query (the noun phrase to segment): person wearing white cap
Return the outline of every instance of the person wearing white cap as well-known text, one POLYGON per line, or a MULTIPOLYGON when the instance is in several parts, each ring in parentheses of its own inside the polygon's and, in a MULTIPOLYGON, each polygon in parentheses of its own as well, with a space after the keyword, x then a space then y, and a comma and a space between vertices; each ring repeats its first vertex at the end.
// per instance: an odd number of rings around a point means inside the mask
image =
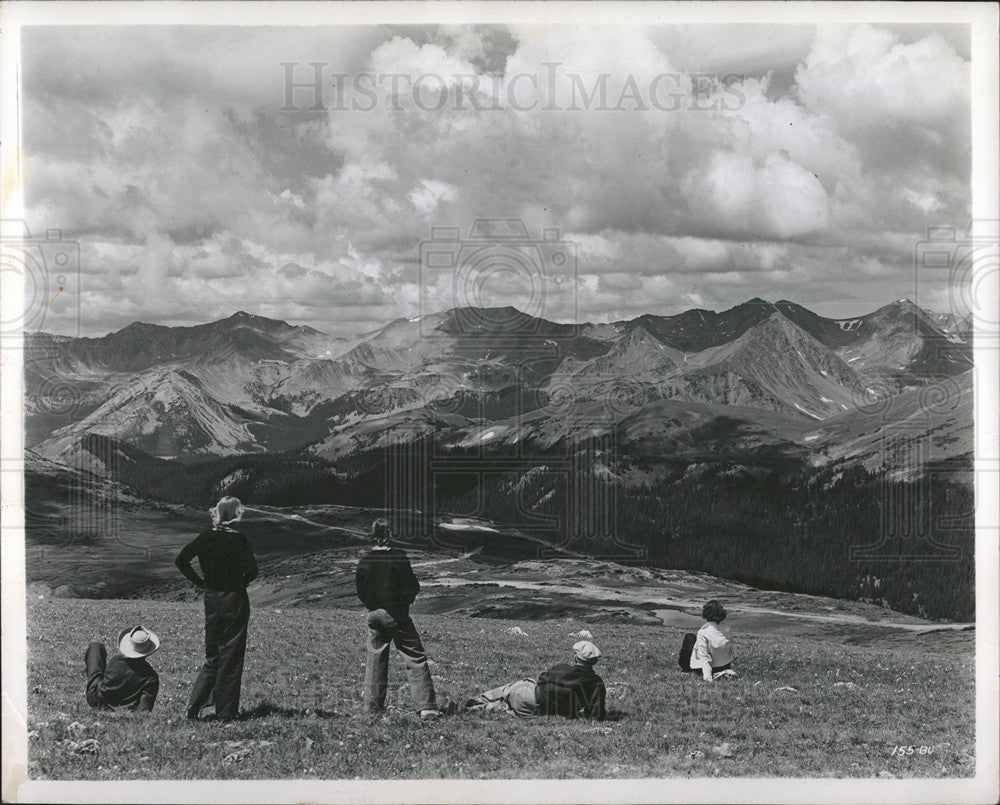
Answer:
POLYGON ((606 688, 602 679, 593 669, 602 654, 593 642, 582 640, 573 645, 574 662, 557 664, 544 672, 536 679, 526 678, 489 690, 466 702, 465 709, 504 710, 518 717, 529 718, 544 715, 557 715, 569 718, 583 717, 603 721, 606 717, 606 688))
POLYGON ((158 675, 145 659, 159 648, 159 638, 150 630, 141 625, 121 630, 118 637, 119 654, 108 661, 106 648, 102 642, 91 642, 85 653, 87 678, 86 697, 87 703, 93 708, 123 708, 142 711, 151 711, 158 693, 159 682, 158 675))
POLYGON ((602 654, 595 644, 587 640, 581 640, 573 645, 574 660, 573 664, 563 663, 552 667, 539 677, 537 694, 542 715, 560 715, 574 719, 582 714, 587 718, 605 720, 606 687, 601 677, 593 669, 602 654))

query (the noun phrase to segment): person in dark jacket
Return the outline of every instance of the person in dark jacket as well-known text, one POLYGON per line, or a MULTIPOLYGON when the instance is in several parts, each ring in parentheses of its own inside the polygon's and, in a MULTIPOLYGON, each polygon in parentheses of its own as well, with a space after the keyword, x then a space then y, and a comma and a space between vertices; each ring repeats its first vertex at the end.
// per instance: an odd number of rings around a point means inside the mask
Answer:
POLYGON ((356 572, 356 586, 358 598, 369 611, 367 622, 370 631, 364 685, 364 704, 369 713, 384 709, 388 683, 389 642, 393 642, 404 659, 413 704, 423 720, 441 715, 436 705, 435 694, 424 648, 408 610, 421 588, 404 551, 391 547, 391 534, 388 521, 381 517, 373 522, 371 534, 373 548, 360 559, 356 572))
POLYGON ((231 527, 242 518, 243 506, 236 497, 223 497, 211 511, 213 528, 205 531, 182 549, 175 561, 176 566, 193 584, 204 591, 205 631, 205 662, 197 678, 188 704, 187 718, 198 719, 201 710, 210 700, 214 701, 216 719, 232 720, 238 717, 241 685, 247 641, 250 607, 246 587, 259 573, 253 552, 245 535, 231 527), (190 566, 193 558, 198 558, 203 578, 190 566))
POLYGON ((505 710, 519 717, 528 718, 544 715, 556 715, 574 719, 580 717, 602 721, 606 718, 606 688, 602 679, 594 670, 594 666, 602 654, 592 642, 584 640, 573 645, 574 662, 557 664, 541 674, 537 680, 527 678, 485 692, 466 702, 466 709, 505 710))
POLYGON ((160 640, 152 631, 141 626, 123 629, 118 636, 119 654, 108 661, 106 648, 102 642, 91 642, 85 653, 85 660, 87 677, 86 698, 88 705, 95 708, 122 708, 139 711, 152 711, 158 693, 159 683, 158 675, 146 659, 159 648, 160 640))
POLYGON ((570 718, 584 717, 603 721, 606 717, 606 687, 601 677, 593 670, 601 655, 597 647, 590 641, 583 640, 573 645, 574 663, 557 664, 539 676, 537 687, 537 696, 541 715, 558 715, 570 718))

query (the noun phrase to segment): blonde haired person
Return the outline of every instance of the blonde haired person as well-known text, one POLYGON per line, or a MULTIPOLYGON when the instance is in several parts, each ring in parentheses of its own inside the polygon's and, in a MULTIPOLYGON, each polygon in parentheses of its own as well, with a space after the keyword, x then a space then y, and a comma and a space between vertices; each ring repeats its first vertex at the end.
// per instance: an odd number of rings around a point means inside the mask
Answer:
POLYGON ((238 498, 228 496, 222 498, 210 511, 213 527, 205 531, 182 549, 175 561, 176 566, 195 586, 204 590, 205 632, 205 662, 196 680, 188 705, 187 717, 195 720, 209 700, 214 701, 216 718, 227 721, 237 718, 247 639, 250 608, 246 587, 259 573, 253 552, 245 535, 234 527, 242 517, 244 509, 238 498), (202 576, 198 575, 191 565, 193 558, 198 558, 202 576))
POLYGON ((233 523, 238 522, 242 519, 245 509, 241 502, 238 498, 231 496, 225 496, 219 500, 217 504, 209 510, 213 525, 216 529, 223 525, 229 525, 233 523))

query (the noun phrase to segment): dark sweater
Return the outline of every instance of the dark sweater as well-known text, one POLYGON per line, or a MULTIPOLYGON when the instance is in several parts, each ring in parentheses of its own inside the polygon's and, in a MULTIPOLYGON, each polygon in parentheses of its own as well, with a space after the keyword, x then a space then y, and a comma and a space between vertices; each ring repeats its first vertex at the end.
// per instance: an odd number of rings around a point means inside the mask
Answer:
POLYGON ((577 718, 582 712, 585 717, 591 719, 604 720, 606 716, 605 706, 606 690, 603 680, 594 670, 592 665, 572 664, 563 663, 554 666, 541 674, 537 680, 536 695, 541 715, 558 715, 570 718, 577 718))
POLYGON ((358 598, 370 611, 379 609, 407 611, 419 591, 420 587, 406 554, 402 550, 390 548, 371 550, 360 559, 356 573, 356 586, 358 598))
POLYGON ((127 658, 118 654, 109 661, 99 688, 99 704, 105 707, 124 707, 135 710, 151 711, 158 692, 158 675, 144 658, 127 658))
POLYGON ((174 562, 182 573, 197 586, 227 592, 241 591, 257 577, 258 570, 254 555, 247 539, 241 532, 224 528, 206 530, 183 548, 174 562), (200 577, 191 566, 191 560, 197 557, 204 578, 200 577))

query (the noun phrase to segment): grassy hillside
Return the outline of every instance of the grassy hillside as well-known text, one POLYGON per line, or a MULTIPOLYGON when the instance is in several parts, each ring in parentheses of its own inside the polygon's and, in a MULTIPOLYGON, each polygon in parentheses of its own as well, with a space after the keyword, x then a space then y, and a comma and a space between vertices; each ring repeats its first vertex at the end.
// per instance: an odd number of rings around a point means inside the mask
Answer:
POLYGON ((394 655, 389 686, 392 707, 384 717, 364 717, 358 699, 364 656, 361 612, 258 607, 253 614, 242 704, 249 717, 232 725, 186 722, 182 712, 202 655, 201 602, 45 600, 32 599, 28 607, 30 776, 51 779, 286 778, 468 778, 726 776, 970 776, 974 771, 974 708, 972 635, 966 647, 940 651, 879 645, 863 647, 807 638, 742 633, 737 640, 739 680, 708 686, 679 672, 675 660, 681 628, 590 624, 572 620, 525 622, 419 615, 440 697, 459 701, 489 686, 538 672, 568 656, 574 632, 587 627, 606 656, 599 669, 608 684, 611 719, 603 724, 547 719, 521 723, 503 714, 461 714, 422 724, 409 709, 401 663, 394 655), (110 639, 120 626, 140 621, 159 633, 163 646, 152 662, 162 677, 157 709, 149 716, 92 711, 84 704, 83 650, 88 639, 110 639), (892 754, 897 744, 917 746, 913 755, 892 754), (523 637, 508 630, 521 625, 523 637))

